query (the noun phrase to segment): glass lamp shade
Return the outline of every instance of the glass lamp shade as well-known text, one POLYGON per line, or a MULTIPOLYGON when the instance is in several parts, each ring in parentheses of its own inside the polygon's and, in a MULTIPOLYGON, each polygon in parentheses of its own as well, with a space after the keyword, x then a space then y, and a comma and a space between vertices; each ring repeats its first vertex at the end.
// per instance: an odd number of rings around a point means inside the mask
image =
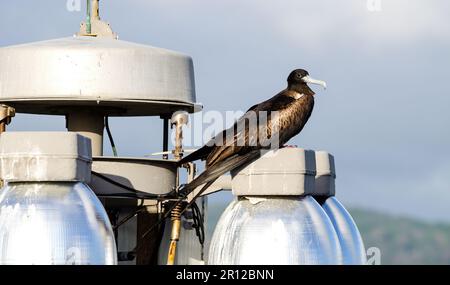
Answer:
POLYGON ((348 265, 362 265, 366 264, 367 260, 365 248, 359 231, 353 219, 349 213, 336 197, 330 197, 321 205, 331 220, 336 231, 341 245, 343 260, 343 264, 348 265))
POLYGON ((209 251, 208 264, 223 265, 289 265, 342 264, 341 249, 336 233, 330 220, 318 203, 310 196, 299 198, 256 198, 252 199, 240 198, 229 205, 220 218, 213 235, 209 251))
POLYGON ((100 202, 93 192, 86 184, 78 182, 35 182, 31 183, 10 183, 0 190, 0 264, 44 264, 67 265, 110 265, 117 264, 117 257, 115 241, 110 222, 105 210, 100 202))

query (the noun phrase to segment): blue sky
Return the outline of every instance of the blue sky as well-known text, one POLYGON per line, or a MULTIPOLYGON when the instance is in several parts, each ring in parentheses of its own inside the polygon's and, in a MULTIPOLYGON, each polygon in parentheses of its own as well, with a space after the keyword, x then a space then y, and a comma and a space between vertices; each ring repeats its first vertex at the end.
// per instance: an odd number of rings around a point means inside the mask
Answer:
MULTIPOLYGON (((264 1, 250 0, 126 0, 102 0, 101 5, 101 16, 109 22, 122 39, 180 51, 193 56, 195 68, 197 99, 204 104, 206 110, 232 111, 245 110, 255 103, 265 100, 284 88, 287 75, 294 68, 306 68, 312 76, 328 81, 328 90, 317 90, 315 111, 304 131, 290 142, 302 147, 327 150, 335 155, 338 175, 337 186, 338 196, 347 205, 369 207, 388 212, 410 215, 430 220, 450 221, 450 133, 449 129, 450 121, 450 17, 450 2, 445 0, 381 0, 381 11, 368 10, 367 0, 348 0, 344 1, 324 0, 307 1, 293 0, 264 1)), ((0 2, 0 46, 70 36, 76 32, 84 14, 84 0, 81 11, 68 12, 66 8, 66 0, 17 0, 0 2)), ((111 124, 121 156, 138 156, 160 150, 160 142, 154 140, 154 133, 161 133, 161 127, 157 118, 112 119, 111 124)), ((64 119, 56 117, 19 115, 9 130, 64 130, 64 119)))

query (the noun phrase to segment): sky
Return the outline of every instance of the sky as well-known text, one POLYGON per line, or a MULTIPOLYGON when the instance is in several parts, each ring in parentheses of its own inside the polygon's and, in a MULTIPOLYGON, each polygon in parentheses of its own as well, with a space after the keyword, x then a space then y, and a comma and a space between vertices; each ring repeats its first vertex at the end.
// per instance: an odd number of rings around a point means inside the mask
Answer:
MULTIPOLYGON (((304 68, 314 77, 328 81, 327 91, 316 88, 316 105, 312 116, 302 133, 288 142, 305 148, 330 151, 335 157, 337 170, 337 195, 344 205, 370 208, 385 212, 412 216, 432 221, 450 222, 450 88, 448 84, 450 77, 450 2, 445 0, 318 0, 312 1, 290 0, 126 0, 102 0, 100 15, 111 24, 120 39, 179 51, 191 55, 194 61, 197 101, 203 103, 205 111, 244 111, 254 104, 269 98, 285 88, 287 75, 295 68, 304 68)), ((0 2, 0 46, 71 36, 75 33, 84 17, 85 1, 81 1, 81 11, 68 11, 66 0, 17 0, 0 2)), ((159 118, 113 118, 110 123, 121 156, 140 156, 161 150, 161 142, 155 139, 155 133, 162 134, 159 118)), ((9 129, 13 131, 38 130, 65 130, 63 117, 18 115, 9 129)), ((106 155, 112 153, 105 142, 106 155)))

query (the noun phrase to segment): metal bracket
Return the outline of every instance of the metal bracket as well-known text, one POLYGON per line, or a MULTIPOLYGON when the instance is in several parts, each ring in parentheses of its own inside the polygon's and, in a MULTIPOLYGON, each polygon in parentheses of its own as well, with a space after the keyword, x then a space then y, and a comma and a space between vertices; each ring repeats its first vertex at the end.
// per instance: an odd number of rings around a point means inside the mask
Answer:
POLYGON ((0 133, 5 131, 6 127, 7 124, 8 126, 11 122, 12 117, 14 117, 16 112, 14 108, 3 104, 1 104, 0 107, 0 133))
POLYGON ((90 10, 90 14, 88 14, 88 18, 86 21, 81 23, 79 32, 75 36, 83 36, 100 37, 107 38, 118 39, 118 34, 114 33, 109 23, 101 20, 99 14, 99 0, 87 0, 91 1, 90 10))
POLYGON ((187 125, 189 120, 189 115, 187 112, 183 111, 178 111, 173 114, 171 118, 170 123, 172 128, 175 127, 175 144, 174 157, 178 160, 182 158, 183 152, 182 146, 183 134, 183 125, 187 125))

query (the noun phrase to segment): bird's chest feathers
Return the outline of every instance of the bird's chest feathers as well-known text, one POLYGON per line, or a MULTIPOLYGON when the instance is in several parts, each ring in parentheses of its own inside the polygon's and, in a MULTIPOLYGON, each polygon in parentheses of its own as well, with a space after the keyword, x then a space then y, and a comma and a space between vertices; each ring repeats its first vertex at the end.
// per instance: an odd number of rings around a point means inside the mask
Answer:
POLYGON ((296 113, 297 117, 299 114, 297 113, 302 113, 307 112, 308 109, 311 108, 314 103, 314 98, 305 94, 296 92, 293 96, 294 99, 290 105, 287 109, 287 111, 293 115, 292 113, 296 113))
POLYGON ((312 110, 314 103, 314 98, 311 96, 296 92, 296 94, 293 94, 292 98, 296 98, 281 112, 281 123, 282 127, 286 127, 290 126, 293 129, 302 128, 304 124, 309 116, 312 110))
POLYGON ((295 100, 298 100, 304 97, 305 96, 307 96, 305 94, 297 92, 295 92, 294 97, 295 100))

